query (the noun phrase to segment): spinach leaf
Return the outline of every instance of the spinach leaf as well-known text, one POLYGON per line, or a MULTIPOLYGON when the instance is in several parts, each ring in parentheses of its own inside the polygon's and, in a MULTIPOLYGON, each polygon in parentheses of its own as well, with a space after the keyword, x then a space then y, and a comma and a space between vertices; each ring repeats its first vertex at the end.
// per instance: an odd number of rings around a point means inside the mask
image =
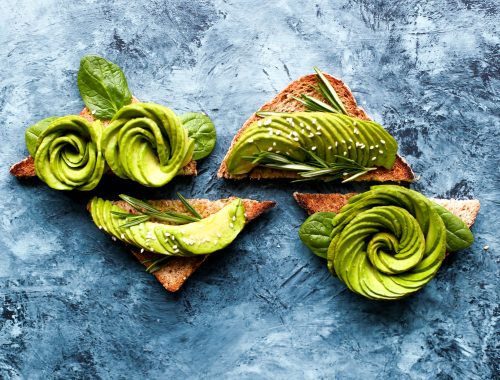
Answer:
POLYGON ((180 116, 183 127, 187 129, 189 137, 195 141, 195 145, 193 155, 193 160, 198 160, 204 158, 210 154, 215 147, 216 139, 216 131, 214 125, 211 120, 207 115, 199 113, 186 113, 180 116))
POLYGON ((327 259, 327 251, 331 241, 330 235, 333 229, 332 220, 336 213, 330 212, 317 212, 308 217, 299 230, 299 237, 307 247, 311 249, 312 252, 318 256, 327 259))
POLYGON ((465 223, 459 218, 443 207, 433 202, 431 204, 441 217, 445 225, 447 231, 446 238, 446 244, 447 252, 454 252, 469 247, 473 243, 474 239, 473 234, 465 223))
POLYGON ((110 120, 118 110, 131 102, 132 96, 127 84, 125 76, 119 66, 103 58, 96 55, 88 55, 82 58, 78 75, 78 85, 81 96, 85 104, 96 118, 104 120, 110 120))
POLYGON ((53 117, 49 117, 42 120, 33 125, 27 129, 25 133, 25 137, 26 145, 30 155, 35 158, 38 136, 49 126, 51 122, 59 117, 53 117))

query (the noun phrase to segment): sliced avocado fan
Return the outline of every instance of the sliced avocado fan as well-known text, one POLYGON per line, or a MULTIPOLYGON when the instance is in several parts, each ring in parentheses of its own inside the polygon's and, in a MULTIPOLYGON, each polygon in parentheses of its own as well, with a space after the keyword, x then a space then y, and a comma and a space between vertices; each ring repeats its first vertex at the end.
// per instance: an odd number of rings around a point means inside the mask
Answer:
POLYGON ((244 131, 236 143, 227 160, 228 172, 234 175, 240 175, 248 173, 259 164, 247 158, 262 152, 271 152, 289 157, 302 162, 308 157, 303 150, 311 151, 321 159, 328 163, 338 162, 340 157, 348 158, 363 166, 375 166, 390 169, 394 164, 398 147, 397 142, 381 125, 371 121, 357 119, 346 115, 322 112, 295 112, 297 113, 276 114, 254 122, 244 131))
POLYGON ((91 200, 90 211, 94 222, 97 226, 121 241, 135 246, 141 249, 160 254, 175 256, 189 256, 210 254, 225 247, 231 243, 242 230, 245 224, 245 210, 241 199, 235 199, 217 212, 199 221, 181 225, 173 225, 152 221, 148 221, 128 227, 122 227, 125 220, 112 212, 122 213, 126 211, 109 201, 96 197, 91 200))

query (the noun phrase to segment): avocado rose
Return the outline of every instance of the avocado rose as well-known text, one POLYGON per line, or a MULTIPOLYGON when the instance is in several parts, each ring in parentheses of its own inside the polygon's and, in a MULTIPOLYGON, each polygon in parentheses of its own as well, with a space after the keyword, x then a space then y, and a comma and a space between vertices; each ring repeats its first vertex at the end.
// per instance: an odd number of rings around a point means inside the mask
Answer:
POLYGON ((149 103, 136 103, 124 107, 119 110, 105 129, 102 141, 106 161, 113 173, 122 178, 131 179, 145 186, 154 187, 159 187, 168 183, 178 174, 179 170, 191 160, 194 147, 194 141, 188 137, 188 131, 183 128, 179 119, 171 109, 157 104, 149 103))
POLYGON ((79 116, 65 116, 46 119, 39 124, 43 130, 36 140, 36 145, 33 154, 37 176, 51 187, 58 190, 91 190, 97 186, 104 172, 105 162, 101 152, 102 123, 98 122, 91 123, 79 116))
MULTIPOLYGON (((347 285, 349 289, 370 299, 387 300, 398 299, 409 295, 421 289, 434 277, 441 265, 446 253, 465 248, 472 244, 473 236, 465 223, 445 209, 416 191, 393 185, 380 185, 371 187, 370 191, 354 196, 347 203, 331 220, 330 242, 326 254, 329 270, 347 285)), ((301 228, 302 233, 307 230, 306 222, 301 228)), ((319 250, 316 254, 324 257, 319 250)))

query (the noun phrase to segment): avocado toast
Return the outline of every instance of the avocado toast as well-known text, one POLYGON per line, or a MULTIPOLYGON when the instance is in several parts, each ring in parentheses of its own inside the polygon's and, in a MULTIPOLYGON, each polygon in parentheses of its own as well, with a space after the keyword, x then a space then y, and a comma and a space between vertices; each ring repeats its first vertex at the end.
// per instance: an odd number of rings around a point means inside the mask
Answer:
MULTIPOLYGON (((372 144, 358 138, 361 128, 357 123, 363 124, 372 123, 364 110, 358 106, 349 88, 340 80, 317 70, 317 74, 306 75, 292 82, 269 102, 260 107, 259 111, 251 116, 235 136, 227 153, 222 162, 218 171, 218 176, 222 178, 239 179, 246 177, 253 179, 282 178, 297 179, 301 178, 296 171, 276 169, 271 166, 255 166, 248 172, 240 173, 231 169, 230 165, 235 152, 248 130, 260 123, 262 128, 275 126, 269 120, 277 119, 278 124, 284 124, 281 119, 287 121, 292 128, 288 133, 280 132, 282 137, 286 135, 303 145, 298 149, 291 149, 292 156, 298 152, 304 147, 304 141, 313 154, 330 157, 334 154, 343 155, 356 161, 360 154, 353 154, 354 151, 368 151, 368 163, 377 162, 376 168, 372 166, 364 173, 352 179, 357 181, 400 182, 412 182, 415 177, 411 169, 403 158, 394 153, 385 159, 380 159, 379 155, 388 155, 383 144, 389 142, 378 136, 380 129, 375 133, 378 141, 372 144), (333 101, 340 105, 340 121, 345 127, 341 135, 332 134, 332 143, 326 144, 326 133, 317 128, 321 125, 332 124, 330 112, 321 112, 327 120, 319 120, 323 116, 311 117, 311 112, 303 112, 311 109, 304 104, 304 97, 313 97, 327 106, 324 92, 318 90, 320 76, 327 87, 331 86, 330 94, 333 101), (304 121, 305 128, 299 124, 301 120, 289 119, 291 114, 303 113, 296 116, 300 118, 308 117, 312 122, 308 123, 304 121), (269 116, 265 119, 261 119, 262 116, 269 116), (312 138, 309 144, 307 137, 312 138), (348 119, 351 125, 344 121, 348 119), (283 112, 290 115, 281 115, 283 112), (317 124, 313 119, 318 119, 317 124)), ((271 142, 280 143, 276 139, 276 128, 269 128, 271 144, 267 150, 271 152, 277 152, 271 142)), ((324 107, 318 110, 325 111, 324 107)), ((281 154, 289 152, 280 151, 281 154)), ((299 159, 303 157, 293 157, 299 159)))
POLYGON ((89 55, 81 60, 77 81, 79 90, 86 107, 78 115, 52 116, 39 121, 27 129, 25 135, 29 156, 11 167, 10 171, 15 177, 23 178, 36 176, 56 190, 71 190, 90 191, 98 185, 104 173, 111 173, 123 179, 128 179, 149 187, 162 187, 178 175, 196 175, 196 161, 209 155, 215 146, 216 136, 215 128, 208 115, 191 112, 178 115, 170 108, 160 104, 139 102, 130 91, 124 74, 118 66, 99 56, 89 55))
POLYGON ((327 260, 328 268, 331 273, 347 285, 349 289, 367 298, 379 300, 393 300, 409 296, 424 287, 436 274, 446 255, 468 247, 473 243, 473 237, 470 228, 474 222, 480 207, 479 200, 463 200, 429 199, 417 192, 400 186, 390 185, 378 185, 363 193, 335 194, 312 194, 294 193, 294 197, 310 216, 299 229, 299 236, 304 243, 314 254, 327 260))
MULTIPOLYGON (((95 224, 104 231, 111 234, 113 239, 124 240, 130 248, 132 252, 142 264, 149 268, 152 263, 160 261, 152 273, 167 291, 176 292, 184 283, 210 255, 204 254, 194 254, 189 256, 167 255, 161 255, 150 250, 138 247, 129 237, 121 234, 126 233, 127 228, 114 233, 110 228, 104 228, 108 224, 102 221, 102 216, 97 218, 94 206, 93 218, 100 221, 95 224)), ((237 218, 230 217, 228 221, 223 215, 216 220, 209 220, 208 225, 202 225, 200 231, 191 233, 191 236, 186 236, 189 249, 193 244, 196 237, 201 233, 201 239, 208 243, 208 240, 223 239, 224 235, 222 225, 228 225, 231 231, 231 223, 236 230, 237 218), (214 237, 209 237, 209 230, 218 227, 214 237)), ((233 203, 238 202, 238 198, 233 197, 219 200, 191 199, 187 201, 204 220, 222 211, 233 203)), ((241 199, 239 208, 243 210, 242 219, 243 223, 240 227, 257 218, 276 204, 271 201, 257 201, 249 199, 241 199)), ((186 215, 190 214, 186 204, 179 200, 157 200, 147 202, 162 212, 172 212, 186 215)), ((137 214, 137 210, 124 200, 112 202, 113 205, 120 208, 123 212, 137 214)), ((163 226, 157 226, 162 232, 158 234, 161 240, 164 236, 173 237, 175 233, 166 231, 163 226)), ((98 199, 94 198, 88 205, 88 209, 92 213, 92 207, 98 199)), ((219 250, 223 245, 216 245, 208 249, 219 250)), ((131 227, 139 230, 140 225, 131 227)), ((182 228, 191 225, 178 226, 182 228)), ((153 239, 153 234, 148 236, 153 239)), ((156 252, 163 248, 159 247, 156 252)), ((146 239, 149 233, 146 232, 146 239)))

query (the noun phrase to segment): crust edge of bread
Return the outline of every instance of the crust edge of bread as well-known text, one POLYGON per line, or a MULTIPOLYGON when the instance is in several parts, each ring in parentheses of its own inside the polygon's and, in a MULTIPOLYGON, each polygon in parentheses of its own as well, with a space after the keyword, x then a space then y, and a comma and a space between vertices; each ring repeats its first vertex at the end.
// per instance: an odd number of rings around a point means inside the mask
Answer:
MULTIPOLYGON (((294 192, 293 196, 299 205, 301 207, 310 215, 316 212, 327 211, 338 212, 347 202, 349 198, 357 193, 348 193, 344 194, 336 193, 325 194, 313 193, 306 193, 294 192)), ((449 199, 444 199, 432 198, 433 201, 439 204, 447 209, 466 223, 469 228, 474 224, 480 209, 480 201, 476 199, 467 200, 449 199)))

